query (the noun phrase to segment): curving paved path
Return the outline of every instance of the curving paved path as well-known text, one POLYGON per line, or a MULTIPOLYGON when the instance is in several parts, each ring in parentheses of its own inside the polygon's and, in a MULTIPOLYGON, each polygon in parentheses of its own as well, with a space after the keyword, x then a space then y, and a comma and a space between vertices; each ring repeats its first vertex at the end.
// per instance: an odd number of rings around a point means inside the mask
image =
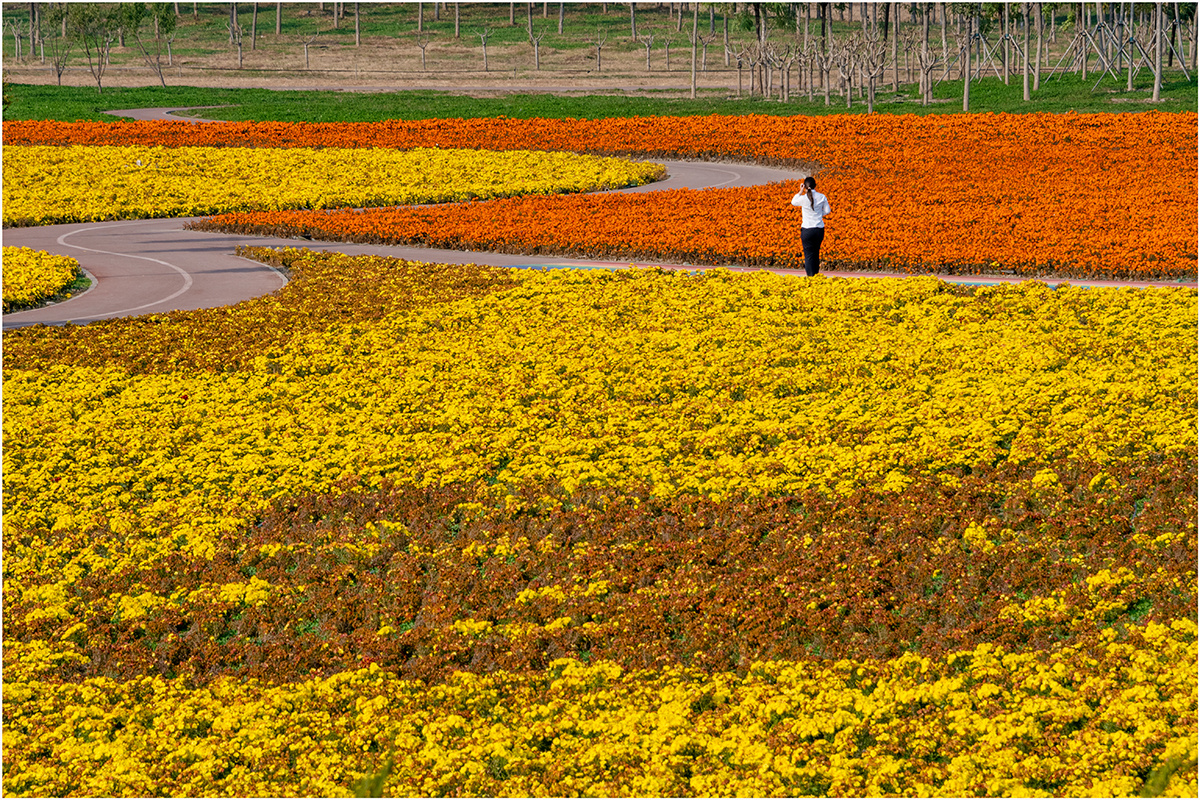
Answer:
MULTIPOLYGON (((83 323, 108 318, 221 306, 270 293, 287 283, 283 275, 271 267, 233 255, 237 245, 288 246, 445 263, 471 263, 512 267, 589 267, 616 268, 630 266, 629 261, 605 261, 398 246, 381 246, 209 233, 183 229, 192 218, 171 218, 7 229, 4 233, 5 246, 24 246, 75 258, 94 281, 90 289, 66 301, 46 307, 3 315, 3 329, 39 324, 83 323)), ((670 177, 654 184, 617 191, 631 192, 749 186, 803 178, 805 173, 747 164, 665 161, 670 177)), ((198 122, 209 120, 171 116, 179 107, 108 112, 143 119, 187 119, 198 122)), ((1194 282, 1067 281, 1083 286, 1197 286, 1194 282)), ((1021 282, 1029 278, 1009 276, 943 276, 948 280, 971 284, 1021 282)), ((665 268, 696 269, 690 265, 656 264, 665 268)), ((771 270, 780 274, 803 274, 802 270, 771 270)), ((857 273, 834 272, 822 274, 847 277, 857 273)), ((858 273, 883 278, 889 273, 858 273)))
MULTIPOLYGON (((94 281, 91 289, 59 304, 3 315, 3 329, 36 324, 82 323, 105 318, 195 309, 229 304, 275 291, 286 282, 279 271, 233 254, 238 245, 307 247, 311 249, 391 256, 405 259, 446 263, 475 263, 496 266, 543 266, 612 267, 629 266, 630 262, 601 262, 592 260, 400 246, 369 245, 201 232, 183 229, 194 217, 12 228, 5 231, 5 246, 24 246, 75 258, 94 281)), ((672 189, 746 186, 797 179, 804 174, 753 165, 665 161, 670 177, 654 184, 616 191, 633 192, 672 189)))

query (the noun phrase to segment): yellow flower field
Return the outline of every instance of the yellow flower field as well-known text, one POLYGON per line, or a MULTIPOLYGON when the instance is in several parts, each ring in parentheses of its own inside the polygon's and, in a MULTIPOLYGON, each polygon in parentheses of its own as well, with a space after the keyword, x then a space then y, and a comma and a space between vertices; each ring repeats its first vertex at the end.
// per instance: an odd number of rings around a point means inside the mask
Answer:
POLYGON ((6 312, 39 303, 58 294, 75 281, 81 273, 79 263, 74 259, 24 247, 3 247, 3 310, 6 312))
MULTIPOLYGON (((290 282, 278 292, 229 307, 5 332, 3 442, 4 794, 14 796, 700 796, 1130 796, 1155 785, 1168 796, 1196 796, 1197 290, 1113 290, 1027 283, 970 288, 927 278, 862 280, 654 270, 511 270, 282 249, 240 248, 239 253, 286 269, 290 282)), ((658 178, 658 166, 522 152, 28 146, 5 148, 5 224, 207 212, 250 201, 262 207, 423 202, 596 188, 658 178), (44 209, 9 189, 25 181, 43 193, 44 209)))
POLYGON ((133 515, 169 508, 193 519, 218 521, 227 505, 260 505, 281 494, 325 491, 349 475, 436 485, 492 479, 501 487, 557 482, 570 494, 578 487, 646 484, 654 495, 757 496, 810 489, 839 493, 901 485, 914 477, 1002 459, 1037 464, 1084 457, 1105 463, 1196 449, 1195 294, 1183 290, 1101 291, 1029 284, 1000 286, 962 297, 935 279, 797 281, 766 273, 520 272, 514 290, 391 317, 367 328, 338 326, 302 338, 238 371, 131 376, 111 367, 11 371, 5 378, 5 518, 18 526, 53 527, 133 515))
MULTIPOLYGON (((5 774, 6 791, 13 794, 115 796, 335 796, 373 781, 390 796, 1026 796, 1131 796, 1143 783, 1129 764, 1148 749, 1182 760, 1195 753, 1194 702, 1195 622, 1147 626, 1144 649, 1109 641, 1093 656, 1068 648, 1042 658, 985 645, 935 661, 910 654, 886 663, 756 662, 742 675, 681 669, 629 672, 608 661, 590 666, 565 658, 536 673, 457 674, 437 686, 402 680, 376 666, 294 684, 268 685, 224 677, 198 690, 154 676, 122 683, 104 678, 59 685, 38 682, 28 673, 29 647, 16 648, 6 682, 6 749, 47 753, 46 763, 10 765, 5 774)), ((1165 788, 1171 796, 1196 796, 1195 774, 1176 773, 1165 788)))
POLYGON ((419 148, 409 150, 320 148, 255 148, 107 146, 7 146, 3 152, 4 181, 3 218, 5 226, 211 214, 229 211, 348 207, 454 202, 519 195, 581 192, 643 184, 663 177, 662 165, 574 154, 519 151, 492 153, 486 151, 419 148))

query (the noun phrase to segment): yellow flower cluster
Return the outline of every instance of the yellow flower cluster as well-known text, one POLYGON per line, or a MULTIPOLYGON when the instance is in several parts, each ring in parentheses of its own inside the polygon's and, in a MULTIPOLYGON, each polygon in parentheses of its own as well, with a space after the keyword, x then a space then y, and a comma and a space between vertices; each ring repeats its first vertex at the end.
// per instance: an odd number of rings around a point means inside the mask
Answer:
MULTIPOLYGON (((1196 452, 1196 290, 1089 290, 1030 283, 969 291, 929 278, 873 281, 648 270, 518 272, 480 292, 446 291, 448 271, 409 265, 419 302, 399 303, 371 318, 332 315, 227 366, 130 371, 104 355, 122 344, 80 327, 71 340, 92 367, 36 358, 4 371, 5 608, 25 633, 5 639, 5 792, 15 795, 331 795, 352 791, 356 780, 383 776, 388 794, 1131 795, 1156 763, 1194 755, 1196 624, 1156 610, 1152 622, 1135 616, 1147 580, 1194 595, 1195 584, 1132 561, 1077 569, 1073 588, 1000 596, 1006 626, 1094 631, 1082 644, 1011 653, 986 645, 938 658, 745 663, 737 672, 673 669, 633 674, 610 662, 555 661, 543 672, 460 675, 444 683, 406 682, 376 667, 272 685, 220 676, 65 679, 74 670, 121 675, 119 657, 104 662, 103 630, 136 637, 163 617, 180 620, 145 664, 176 646, 213 647, 185 630, 203 606, 261 620, 229 635, 278 638, 321 620, 286 616, 298 596, 320 587, 267 572, 266 562, 320 549, 335 566, 409 536, 399 521, 366 522, 351 535, 254 542, 243 569, 230 567, 229 535, 277 500, 382 485, 490 485, 500 498, 537 486, 549 506, 575 495, 646 488, 659 500, 697 494, 733 501, 812 489, 833 498, 863 488, 885 494, 934 481, 951 491, 969 468, 1011 462, 1028 471, 1013 492, 1068 515, 1075 509, 1064 463, 1118 465, 1196 452), (194 581, 147 581, 207 558, 229 569, 194 581)), ((590 618, 581 608, 630 587, 567 561, 564 571, 540 573, 509 597, 448 612, 428 597, 433 649, 450 643, 531 649, 555 636, 603 637, 623 620, 590 618)), ((414 541, 402 554, 489 572, 559 546, 552 537, 488 531, 485 537, 414 541)), ((984 511, 930 545, 935 555, 979 560, 1019 549, 1021 536, 984 511)), ((196 349, 196 316, 148 317, 128 334, 196 349)), ((222 330, 273 324, 262 303, 230 307, 222 330)), ((1149 554, 1182 546, 1160 523, 1129 534, 1149 554)), ((375 616, 365 629, 381 637, 403 637, 407 616, 375 616)), ((340 276, 378 274, 372 260, 339 259, 340 276)), ((1195 796, 1195 768, 1174 776, 1167 792, 1195 796)), ((633 590, 653 604, 670 598, 665 582, 633 590)), ((1113 478, 1100 472, 1085 485, 1101 495, 1113 478)), ((1111 515, 1129 521, 1140 509, 1113 505, 1111 515)), ((560 545, 585 556, 588 541, 560 545)), ((36 338, 18 330, 5 343, 36 338)))
MULTIPOLYGON (((121 683, 105 677, 67 684, 39 679, 39 643, 8 645, 5 655, 5 792, 17 795, 330 796, 344 794, 372 780, 394 796, 690 796, 1127 796, 1138 793, 1149 770, 1171 759, 1195 759, 1195 622, 1146 625, 1140 645, 1119 641, 1113 631, 1095 649, 1067 648, 1047 654, 1014 653, 986 644, 936 660, 910 654, 886 662, 756 662, 742 675, 673 668, 655 672, 628 672, 614 664, 561 659, 534 673, 459 674, 439 685, 402 680, 375 665, 321 679, 274 686, 224 677, 199 687, 153 676, 121 683)), ((1177 771, 1165 787, 1169 796, 1197 796, 1195 769, 1177 771)))
POLYGON ((522 151, 499 152, 421 148, 409 150, 324 148, 315 149, 113 146, 21 146, 4 148, 3 222, 5 226, 46 224, 98 220, 202 215, 231 211, 375 206, 466 201, 518 195, 581 192, 643 184, 662 178, 666 170, 658 164, 575 154, 522 151))
POLYGON ((4 458, 5 520, 29 529, 73 528, 103 519, 138 529, 159 512, 223 524, 277 496, 327 491, 347 476, 429 485, 486 480, 498 486, 557 485, 569 495, 581 486, 648 486, 655 495, 758 496, 811 489, 839 495, 863 487, 893 490, 909 476, 1002 461, 1046 465, 1061 457, 1108 461, 1196 450, 1196 292, 1188 289, 1118 291, 1022 284, 963 294, 934 279, 798 281, 770 274, 623 271, 525 272, 516 289, 393 315, 372 326, 337 326, 293 341, 241 371, 130 375, 116 368, 5 370, 4 458))
POLYGON ((3 267, 2 277, 3 291, 3 310, 6 312, 42 302, 57 295, 74 282, 81 274, 79 263, 74 259, 24 247, 2 247, 3 267))

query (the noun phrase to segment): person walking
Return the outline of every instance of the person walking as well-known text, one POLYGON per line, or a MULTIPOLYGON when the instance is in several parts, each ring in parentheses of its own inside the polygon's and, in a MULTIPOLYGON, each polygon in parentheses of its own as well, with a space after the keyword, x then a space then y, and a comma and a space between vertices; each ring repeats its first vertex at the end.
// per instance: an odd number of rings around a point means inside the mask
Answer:
POLYGON ((791 204, 800 208, 802 212, 801 242, 804 256, 805 272, 808 277, 818 275, 820 267, 819 253, 825 230, 824 218, 832 213, 831 208, 825 195, 816 191, 817 183, 811 175, 803 179, 802 189, 792 199, 791 204))

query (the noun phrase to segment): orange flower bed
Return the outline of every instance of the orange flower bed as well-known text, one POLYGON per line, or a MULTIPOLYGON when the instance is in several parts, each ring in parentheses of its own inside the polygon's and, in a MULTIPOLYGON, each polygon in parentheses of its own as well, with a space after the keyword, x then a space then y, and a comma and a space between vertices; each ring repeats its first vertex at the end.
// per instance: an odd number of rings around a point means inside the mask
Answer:
MULTIPOLYGON (((113 123, 5 122, 5 144, 129 144, 263 146, 479 147, 489 149, 540 149, 786 164, 806 172, 813 165, 834 209, 823 253, 831 267, 954 272, 1010 271, 1028 275, 1196 279, 1196 114, 994 114, 963 116, 700 117, 585 120, 507 119, 396 121, 381 123, 113 123)), ((227 215, 212 222, 225 230, 298 231, 327 238, 618 257, 660 258, 693 262, 793 266, 800 262, 798 211, 788 205, 795 186, 784 184, 753 189, 658 193, 643 197, 528 198, 467 206, 331 215, 324 213, 227 215)))

